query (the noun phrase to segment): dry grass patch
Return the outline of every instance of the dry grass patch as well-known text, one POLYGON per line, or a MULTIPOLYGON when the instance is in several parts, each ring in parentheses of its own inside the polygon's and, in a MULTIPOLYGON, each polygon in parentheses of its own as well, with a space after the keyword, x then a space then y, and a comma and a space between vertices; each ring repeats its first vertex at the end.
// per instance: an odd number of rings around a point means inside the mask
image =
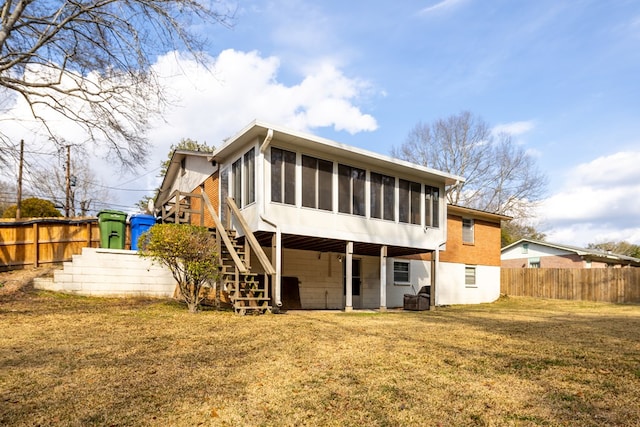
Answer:
POLYGON ((235 425, 422 426, 497 425, 529 426, 586 425, 640 425, 640 307, 509 298, 490 305, 446 307, 433 312, 357 313, 290 312, 286 314, 242 317, 226 312, 207 311, 191 316, 184 307, 170 301, 81 298, 31 292, 28 297, 0 301, 0 425, 235 425))

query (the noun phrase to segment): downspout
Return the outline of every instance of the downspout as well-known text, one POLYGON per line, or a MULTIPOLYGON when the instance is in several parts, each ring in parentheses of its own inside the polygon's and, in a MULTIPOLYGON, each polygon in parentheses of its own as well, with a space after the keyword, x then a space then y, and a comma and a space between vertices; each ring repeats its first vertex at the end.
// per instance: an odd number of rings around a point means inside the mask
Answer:
MULTIPOLYGON (((274 301, 277 307, 282 307, 281 294, 281 250, 276 250, 272 254, 273 259, 275 259, 275 267, 276 273, 274 278, 275 282, 274 301)), ((263 187, 262 196, 262 201, 260 204, 259 216, 262 221, 275 228, 276 238, 276 249, 281 249, 281 231, 279 226, 274 222, 265 217, 265 202, 266 188, 265 179, 262 179, 263 187)), ((273 135, 273 129, 269 128, 266 136, 260 147, 260 152, 262 159, 262 164, 264 167, 264 154, 272 141, 273 135)), ((262 168, 262 172, 264 175, 264 168, 262 168)))

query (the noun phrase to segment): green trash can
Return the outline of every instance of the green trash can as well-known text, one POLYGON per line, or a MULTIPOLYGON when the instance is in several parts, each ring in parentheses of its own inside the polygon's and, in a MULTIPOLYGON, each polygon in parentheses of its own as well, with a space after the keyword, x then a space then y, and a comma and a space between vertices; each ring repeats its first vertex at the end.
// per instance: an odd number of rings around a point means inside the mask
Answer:
POLYGON ((98 221, 100 233, 100 248, 119 249, 125 249, 126 231, 126 220, 127 214, 121 211, 109 210, 103 210, 98 213, 98 221))

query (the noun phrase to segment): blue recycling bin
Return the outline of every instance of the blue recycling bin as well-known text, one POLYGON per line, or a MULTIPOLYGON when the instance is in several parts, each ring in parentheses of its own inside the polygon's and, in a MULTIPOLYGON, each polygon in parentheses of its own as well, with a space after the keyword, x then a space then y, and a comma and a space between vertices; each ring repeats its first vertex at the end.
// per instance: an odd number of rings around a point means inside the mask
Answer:
POLYGON ((131 250, 138 250, 138 241, 139 237, 156 223, 156 219, 154 216, 145 214, 138 214, 130 216, 131 242, 131 250))

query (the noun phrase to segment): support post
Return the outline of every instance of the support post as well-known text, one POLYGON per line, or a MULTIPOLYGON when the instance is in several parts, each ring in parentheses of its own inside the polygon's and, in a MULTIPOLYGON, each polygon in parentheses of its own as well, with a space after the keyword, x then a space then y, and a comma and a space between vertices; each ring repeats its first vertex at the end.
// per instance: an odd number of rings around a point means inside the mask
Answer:
POLYGON ((436 299, 437 277, 439 268, 439 248, 437 248, 434 253, 432 264, 431 279, 430 299, 429 304, 431 310, 435 309, 436 299))
POLYGON ((387 246, 382 246, 380 250, 380 311, 386 311, 387 308, 386 303, 386 293, 387 275, 387 271, 386 267, 387 263, 387 246))
POLYGON ((352 293, 353 289, 353 282, 352 273, 353 265, 352 261, 353 249, 353 242, 347 242, 346 247, 345 261, 346 263, 345 267, 346 275, 345 273, 346 294, 346 298, 345 311, 353 311, 353 297, 352 293))

